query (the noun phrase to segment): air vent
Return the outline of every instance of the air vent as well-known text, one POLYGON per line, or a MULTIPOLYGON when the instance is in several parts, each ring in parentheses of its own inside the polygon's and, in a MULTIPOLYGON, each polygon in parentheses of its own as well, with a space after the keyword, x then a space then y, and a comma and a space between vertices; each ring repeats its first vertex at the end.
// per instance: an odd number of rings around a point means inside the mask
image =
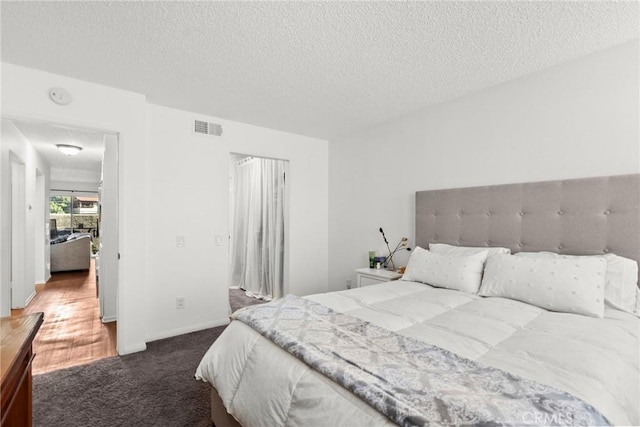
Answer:
POLYGON ((195 120, 194 125, 194 132, 198 134, 207 135, 218 136, 222 136, 223 130, 221 125, 198 120, 195 120))

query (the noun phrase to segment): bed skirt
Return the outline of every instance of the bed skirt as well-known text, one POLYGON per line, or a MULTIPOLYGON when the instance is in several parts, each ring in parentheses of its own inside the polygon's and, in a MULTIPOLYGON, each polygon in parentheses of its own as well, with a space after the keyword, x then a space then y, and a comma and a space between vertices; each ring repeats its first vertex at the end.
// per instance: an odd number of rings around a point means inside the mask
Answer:
POLYGON ((220 397, 216 389, 212 387, 210 400, 211 402, 211 420, 215 427, 242 427, 240 423, 231 415, 227 412, 220 397))

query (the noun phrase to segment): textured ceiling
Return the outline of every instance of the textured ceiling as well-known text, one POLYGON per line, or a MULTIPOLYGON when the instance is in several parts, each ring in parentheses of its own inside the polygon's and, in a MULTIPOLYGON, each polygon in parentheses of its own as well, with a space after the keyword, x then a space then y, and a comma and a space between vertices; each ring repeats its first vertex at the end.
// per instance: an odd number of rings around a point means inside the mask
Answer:
POLYGON ((219 117, 322 138, 332 138, 568 60, 639 37, 639 3, 635 1, 611 2, 598 1, 422 2, 98 2, 1 2, 2 60, 145 94, 149 102, 219 117))
POLYGON ((50 177, 52 181, 85 182, 95 183, 100 182, 102 163, 102 157, 104 149, 104 133, 58 126, 40 123, 15 120, 11 120, 18 129, 35 148, 47 162, 51 168, 50 177), (83 148, 81 152, 74 156, 66 156, 57 149, 56 144, 66 144, 77 145, 83 148))

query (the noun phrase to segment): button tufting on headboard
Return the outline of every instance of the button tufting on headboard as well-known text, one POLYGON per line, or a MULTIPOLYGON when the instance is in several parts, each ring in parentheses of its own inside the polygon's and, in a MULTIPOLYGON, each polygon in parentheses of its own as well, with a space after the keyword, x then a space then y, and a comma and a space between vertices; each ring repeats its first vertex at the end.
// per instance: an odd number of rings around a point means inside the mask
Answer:
POLYGON ((526 251, 549 251, 580 255, 611 253, 640 261, 640 174, 627 175, 465 188, 422 191, 416 193, 416 244, 426 248, 430 241, 464 242, 465 246, 508 246, 514 253, 522 250, 526 241, 526 251))

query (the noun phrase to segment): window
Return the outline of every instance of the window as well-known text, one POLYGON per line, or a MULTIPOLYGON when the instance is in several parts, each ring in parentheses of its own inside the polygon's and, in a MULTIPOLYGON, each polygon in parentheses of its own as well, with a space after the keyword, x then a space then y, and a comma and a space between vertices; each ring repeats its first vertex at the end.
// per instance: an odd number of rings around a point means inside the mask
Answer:
POLYGON ((63 193, 58 193, 50 196, 51 238, 64 236, 75 232, 90 233, 96 238, 98 234, 98 208, 99 202, 97 193, 84 193, 81 195, 67 195, 63 193))

